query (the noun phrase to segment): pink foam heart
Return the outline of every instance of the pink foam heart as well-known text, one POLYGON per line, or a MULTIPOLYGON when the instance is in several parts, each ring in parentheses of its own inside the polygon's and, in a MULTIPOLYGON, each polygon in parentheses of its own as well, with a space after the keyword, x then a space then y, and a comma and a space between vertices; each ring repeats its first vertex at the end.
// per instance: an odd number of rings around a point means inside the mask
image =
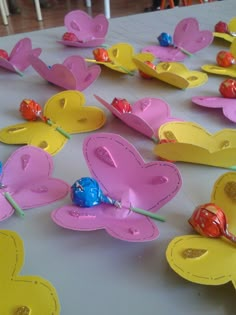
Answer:
POLYGON ((5 194, 8 193, 19 206, 24 210, 49 204, 65 197, 69 191, 69 187, 67 183, 61 180, 52 177, 53 167, 53 161, 51 156, 42 149, 32 146, 24 146, 14 152, 4 165, 2 174, 0 176, 0 183, 1 187, 0 192, 0 221, 5 220, 13 214, 14 210, 11 204, 6 199, 5 194))
POLYGON ((151 213, 155 213, 176 195, 180 188, 182 183, 180 174, 176 166, 172 163, 156 161, 149 163, 145 163, 138 151, 126 140, 119 135, 106 133, 97 133, 86 138, 83 145, 83 152, 92 177, 97 180, 104 194, 112 198, 121 202, 121 208, 117 208, 113 205, 103 204, 88 208, 83 208, 73 205, 67 205, 53 211, 52 216, 53 221, 64 228, 81 231, 90 231, 100 229, 104 229, 112 236, 119 239, 134 242, 149 241, 158 237, 159 233, 157 226, 151 219, 145 216, 134 212, 129 208, 134 207, 141 208, 151 213))
POLYGON ((9 59, 0 58, 0 67, 4 68, 10 71, 20 74, 24 71, 30 66, 29 55, 38 56, 41 54, 41 48, 32 49, 32 44, 30 39, 29 38, 25 38, 16 43, 9 56, 9 59))
POLYGON ((86 12, 79 10, 69 12, 65 17, 64 22, 66 28, 68 32, 74 33, 78 38, 78 42, 74 42, 62 40, 59 42, 67 46, 80 47, 95 47, 100 45, 104 43, 106 34, 107 34, 109 23, 105 15, 101 14, 94 17, 89 16, 86 12))
POLYGON ((185 59, 189 53, 193 54, 208 46, 212 43, 214 37, 212 32, 207 30, 199 31, 199 25, 198 21, 194 18, 187 18, 180 21, 177 25, 174 32, 173 39, 173 46, 167 47, 153 46, 155 45, 147 46, 141 50, 144 52, 149 52, 153 54, 157 58, 161 61, 181 61, 185 59), (187 53, 183 52, 186 51, 187 53))
POLYGON ((64 89, 71 90, 76 90, 83 91, 89 86, 97 79, 101 72, 100 66, 96 65, 87 66, 87 64, 82 57, 77 55, 78 56, 71 56, 65 59, 65 61, 61 64, 55 64, 51 67, 48 67, 43 61, 38 58, 34 56, 30 56, 30 61, 33 68, 47 81, 64 89))
POLYGON ((139 100, 132 105, 132 113, 123 113, 119 112, 116 108, 98 96, 96 94, 95 96, 96 99, 116 116, 126 124, 132 128, 138 131, 146 136, 155 140, 157 136, 159 127, 163 124, 172 121, 180 121, 182 120, 171 116, 169 105, 161 99, 155 98, 149 98, 147 97, 139 100))

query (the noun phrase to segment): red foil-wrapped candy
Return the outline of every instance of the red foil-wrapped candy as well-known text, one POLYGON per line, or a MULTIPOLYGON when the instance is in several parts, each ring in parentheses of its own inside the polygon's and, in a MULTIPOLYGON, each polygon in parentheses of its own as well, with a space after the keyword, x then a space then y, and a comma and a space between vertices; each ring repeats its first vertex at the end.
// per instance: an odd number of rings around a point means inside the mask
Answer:
POLYGON ((7 59, 9 58, 7 51, 6 51, 2 49, 0 49, 0 58, 7 59))
POLYGON ((65 32, 67 33, 64 33, 62 39, 65 41, 78 42, 78 38, 77 37, 74 33, 69 32, 65 32))
POLYGON ((110 60, 107 50, 103 48, 95 48, 97 49, 93 50, 93 54, 95 59, 97 60, 95 61, 106 62, 110 62, 110 60))
POLYGON ((236 80, 232 79, 226 79, 220 84, 219 91, 223 97, 228 98, 236 98, 236 80))
POLYGON ((19 109, 22 115, 26 120, 33 121, 37 120, 37 118, 41 117, 42 109, 40 105, 33 100, 29 99, 24 99, 21 103, 20 105, 20 109, 19 109))
MULTIPOLYGON (((139 69, 139 73, 142 78, 147 79, 152 79, 152 77, 140 70, 139 69)), ((143 62, 146 64, 151 68, 155 70, 156 70, 156 67, 152 62, 148 61, 143 62)))
POLYGON ((215 238, 224 237, 228 239, 233 242, 236 242, 236 238, 233 234, 228 231, 228 226, 226 217, 223 211, 220 207, 213 203, 208 203, 199 206, 195 209, 191 217, 188 221, 193 228, 200 234, 207 237, 215 238))
POLYGON ((132 112, 132 108, 129 102, 125 99, 118 98, 114 98, 111 104, 114 107, 121 113, 130 113, 132 112))
POLYGON ((231 52, 224 51, 220 51, 217 55, 216 58, 217 64, 220 66, 225 67, 229 67, 234 64, 235 64, 235 58, 231 52))
POLYGON ((219 21, 215 26, 214 30, 216 31, 214 32, 223 33, 228 33, 228 27, 227 23, 223 22, 224 21, 219 21))

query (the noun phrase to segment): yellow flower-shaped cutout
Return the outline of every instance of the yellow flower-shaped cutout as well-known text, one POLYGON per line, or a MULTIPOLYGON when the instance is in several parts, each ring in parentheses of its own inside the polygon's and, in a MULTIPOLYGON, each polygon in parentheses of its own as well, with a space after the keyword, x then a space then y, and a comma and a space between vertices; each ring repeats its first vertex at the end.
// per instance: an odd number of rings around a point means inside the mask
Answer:
POLYGON ((60 314, 60 305, 56 290, 47 280, 37 276, 20 276, 19 274, 24 262, 24 252, 23 243, 18 234, 12 231, 4 230, 0 230, 0 255, 1 259, 0 280, 0 289, 1 295, 0 310, 0 314, 13 315, 56 315, 60 314))
MULTIPOLYGON (((166 251, 166 258, 171 268, 182 277, 189 281, 200 284, 207 285, 221 285, 231 281, 236 289, 236 271, 235 267, 236 261, 236 245, 223 238, 209 238, 198 235, 183 235, 175 238, 170 242, 166 251)), ((235 210, 236 198, 236 173, 232 172, 229 172, 220 177, 216 182, 213 189, 211 197, 211 203, 214 203, 223 209, 228 221, 228 230, 234 234, 236 234, 236 214, 235 210)))
POLYGON ((102 127, 106 121, 106 117, 103 110, 94 106, 85 106, 85 98, 82 92, 74 90, 67 90, 59 93, 51 97, 45 104, 43 112, 43 116, 48 117, 53 124, 48 124, 40 120, 31 122, 31 121, 6 127, 0 130, 0 141, 9 144, 27 144, 39 147, 52 155, 57 154, 63 147, 68 140, 68 137, 59 132, 62 128, 69 135, 71 134, 94 131, 102 127))
POLYGON ((126 74, 132 74, 132 72, 136 71, 137 67, 135 63, 133 62, 133 58, 134 56, 138 58, 143 61, 152 61, 156 58, 150 53, 135 53, 133 46, 127 43, 119 43, 114 45, 107 49, 108 54, 109 56, 110 62, 101 62, 91 59, 84 59, 89 62, 93 62, 97 64, 101 64, 115 71, 117 71, 126 74))
POLYGON ((133 60, 139 70, 152 77, 165 82, 180 89, 193 88, 202 85, 208 81, 208 77, 205 73, 197 71, 191 71, 183 64, 176 62, 162 62, 157 65, 155 70, 146 64, 144 59, 144 61, 137 57, 134 57, 133 60))
MULTIPOLYGON (((223 67, 219 66, 216 64, 206 64, 201 67, 202 69, 203 70, 209 73, 220 75, 229 76, 235 78, 236 76, 236 65, 234 64, 228 67, 223 67)), ((234 39, 230 47, 230 51, 236 60, 236 39, 234 36, 234 39)))
POLYGON ((236 17, 235 17, 231 19, 228 24, 228 33, 213 32, 214 37, 221 38, 231 43, 234 41, 236 34, 236 17))
POLYGON ((236 169, 236 129, 224 129, 214 134, 212 134, 207 131, 201 126, 192 122, 171 122, 162 125, 158 131, 158 136, 159 140, 172 140, 164 143, 157 144, 154 149, 154 152, 163 159, 174 161, 178 161, 209 165, 219 167, 234 169, 236 169))

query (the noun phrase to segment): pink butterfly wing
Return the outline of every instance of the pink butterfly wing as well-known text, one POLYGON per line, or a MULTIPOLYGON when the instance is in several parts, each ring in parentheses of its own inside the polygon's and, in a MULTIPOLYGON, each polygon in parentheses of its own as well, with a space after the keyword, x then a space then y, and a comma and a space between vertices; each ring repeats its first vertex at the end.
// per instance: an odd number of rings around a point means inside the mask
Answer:
POLYGON ((100 14, 93 18, 83 11, 79 10, 74 10, 66 15, 64 21, 65 26, 68 32, 74 33, 80 41, 84 43, 85 47, 93 47, 100 45, 104 42, 108 29, 108 25, 109 25, 108 21, 104 15, 100 14))
POLYGON ((4 163, 2 178, 1 177, 2 183, 6 188, 0 192, 8 192, 22 209, 27 209, 45 205, 54 202, 63 198, 67 195, 70 189, 69 185, 63 181, 52 177, 53 166, 52 157, 43 150, 33 146, 23 146, 12 154, 5 164, 4 163))
POLYGON ((17 68, 18 70, 23 71, 30 66, 29 54, 30 55, 39 56, 41 53, 41 48, 32 49, 32 44, 30 39, 29 38, 25 38, 21 40, 14 46, 14 47, 9 57, 9 62, 17 68))
POLYGON ((83 57, 76 55, 78 56, 71 56, 66 59, 63 63, 63 64, 66 68, 70 70, 70 71, 74 76, 76 80, 76 89, 80 91, 84 90, 94 82, 99 76, 101 72, 101 67, 97 65, 94 65, 88 66, 83 57))
POLYGON ((68 229, 80 231, 90 231, 102 229, 106 229, 107 233, 114 237, 122 240, 139 242, 152 240, 158 237, 159 232, 156 226, 152 221, 145 217, 140 220, 140 217, 130 211, 125 211, 117 209, 108 205, 101 205, 94 207, 86 208, 82 208, 72 205, 67 205, 53 211, 51 215, 53 221, 58 225, 68 229))
POLYGON ((171 61, 182 61, 186 58, 186 54, 182 53, 178 48, 170 47, 152 46, 147 46, 142 49, 142 52, 147 52, 152 53, 158 60, 163 62, 166 61, 166 62, 171 61))
POLYGON ((236 100, 234 99, 225 98, 221 97, 208 97, 200 96, 198 97, 194 97, 192 98, 192 102, 196 104, 204 107, 213 108, 222 108, 224 116, 233 122, 235 122, 236 124, 236 100))
POLYGON ((191 53, 195 53, 204 48, 208 46, 212 43, 214 37, 212 32, 207 30, 200 31, 199 29, 199 25, 198 21, 194 18, 188 18, 181 20, 177 25, 175 29, 173 39, 174 45, 178 47, 178 48, 182 48, 191 53))
POLYGON ((98 96, 95 95, 95 98, 114 114, 116 116, 126 124, 132 128, 136 130, 150 138, 154 137, 158 130, 161 125, 167 122, 179 120, 179 119, 170 116, 170 110, 168 104, 162 100, 157 98, 144 98, 139 100, 132 105, 132 113, 121 113, 114 107, 98 96))
POLYGON ((88 137, 84 140, 83 152, 92 176, 99 182, 104 193, 116 200, 121 200, 124 196, 134 206, 154 212, 161 208, 165 204, 174 197, 181 185, 181 177, 179 172, 175 165, 167 162, 161 162, 157 161, 149 163, 145 163, 137 150, 128 142, 123 138, 118 135, 106 133, 101 133, 88 137), (128 190, 130 195, 126 196, 128 190))
POLYGON ((35 70, 42 78, 51 83, 64 89, 69 90, 75 90, 76 88, 76 79, 73 74, 65 65, 61 64, 55 64, 50 68, 41 60, 37 57, 32 55, 29 58, 32 66, 35 70))

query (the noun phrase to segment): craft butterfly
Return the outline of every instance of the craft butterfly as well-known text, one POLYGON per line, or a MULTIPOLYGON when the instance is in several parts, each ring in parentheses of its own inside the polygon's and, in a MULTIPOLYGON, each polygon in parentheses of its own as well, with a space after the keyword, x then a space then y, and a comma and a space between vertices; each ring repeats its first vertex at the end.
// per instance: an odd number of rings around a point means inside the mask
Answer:
POLYGON ((0 58, 0 67, 19 74, 22 75, 25 70, 31 65, 29 58, 30 55, 37 57, 41 54, 41 48, 38 48, 32 49, 32 46, 31 39, 27 38, 24 38, 16 43, 10 54, 8 59, 2 58, 0 58))
POLYGON ((207 30, 199 31, 199 25, 198 21, 194 18, 187 18, 180 21, 177 25, 174 32, 173 39, 173 45, 168 47, 163 47, 155 45, 151 46, 147 46, 141 50, 144 52, 149 52, 153 54, 157 58, 161 61, 181 61, 185 59, 188 54, 193 54, 208 46, 212 43, 213 39, 213 33, 207 30))
POLYGON ((17 149, 6 162, 3 167, 2 173, 0 176, 0 221, 5 220, 13 214, 15 209, 9 201, 8 202, 7 196, 11 196, 16 204, 23 210, 24 210, 49 204, 63 198, 68 194, 69 188, 68 184, 61 180, 52 177, 53 163, 51 156, 41 149, 31 146, 24 146, 24 147, 17 149))
POLYGON ((126 140, 119 135, 106 133, 98 133, 86 138, 83 145, 83 152, 92 177, 100 184, 104 193, 116 200, 120 200, 122 205, 121 208, 117 208, 113 205, 103 204, 88 208, 81 208, 75 205, 67 205, 53 211, 52 218, 55 223, 65 228, 74 230, 89 231, 101 229, 105 229, 107 233, 116 238, 123 240, 137 242, 153 240, 158 237, 159 232, 156 225, 147 217, 136 213, 130 210, 131 206, 141 208, 153 213, 157 211, 176 195, 180 188, 182 183, 181 177, 179 171, 172 163, 164 162, 157 162, 145 163, 143 159, 136 149, 126 140))
POLYGON ((19 315, 40 314, 49 315, 53 314, 58 315, 60 314, 60 302, 56 290, 50 282, 38 276, 26 276, 20 275, 24 262, 24 251, 23 242, 16 232, 5 230, 0 230, 0 246, 1 264, 0 275, 1 305, 1 314, 14 314, 19 315))
POLYGON ((67 46, 78 47, 82 48, 83 47, 95 47, 100 45, 104 43, 106 34, 107 34, 108 30, 109 23, 106 17, 102 13, 94 17, 89 16, 86 12, 79 10, 74 10, 65 15, 64 22, 67 32, 72 33, 77 37, 78 41, 73 41, 63 40, 57 41, 67 46))
POLYGON ((222 38, 223 39, 231 43, 235 39, 236 31, 236 17, 233 17, 229 22, 227 26, 227 32, 220 32, 214 31, 213 33, 214 37, 222 38))
POLYGON ((221 97, 215 97, 211 96, 207 97, 201 96, 197 96, 199 97, 193 97, 192 100, 193 103, 204 107, 211 108, 221 108, 223 112, 223 115, 231 121, 235 123, 236 123, 236 99, 227 98, 221 97))
POLYGON ((235 169, 236 165, 236 129, 223 129, 214 134, 211 134, 201 126, 192 122, 170 122, 163 125, 159 128, 158 136, 160 141, 155 147, 154 152, 163 159, 209 165, 226 168, 235 169), (161 143, 161 140, 166 140, 166 143, 161 143))
POLYGON ((76 90, 83 91, 88 87, 99 77, 101 70, 99 66, 97 65, 88 66, 83 57, 79 56, 71 56, 65 59, 62 64, 55 64, 49 67, 41 60, 37 57, 31 55, 29 59, 33 68, 38 72, 41 77, 47 81, 66 90, 76 90))
MULTIPOLYGON (((203 70, 209 73, 233 77, 236 77, 236 65, 234 64, 230 65, 232 66, 226 67, 219 66, 216 64, 206 64, 201 67, 202 69, 203 70)), ((236 37, 230 46, 230 52, 236 59, 236 37)))
MULTIPOLYGON (((183 235, 173 239, 168 246, 166 253, 167 260, 171 268, 179 275, 185 279, 192 282, 205 285, 221 285, 231 281, 236 289, 236 287, 235 256, 235 245, 222 238, 210 238, 199 235, 183 235)), ((221 176, 215 183, 211 196, 211 202, 223 209, 228 221, 228 228, 234 235, 236 232, 235 196, 236 178, 236 174, 232 171, 221 176)))
POLYGON ((105 122, 105 115, 102 110, 94 106, 84 106, 85 98, 81 92, 77 91, 64 91, 52 96, 46 103, 44 107, 43 116, 48 117, 53 124, 50 125, 42 121, 32 121, 9 126, 0 130, 0 141, 9 144, 30 144, 45 150, 52 155, 57 154, 63 147, 68 140, 66 136, 58 131, 58 128, 65 130, 67 134, 71 134, 92 131, 101 128, 105 122))
POLYGON ((133 57, 133 61, 136 65, 138 69, 150 77, 155 78, 180 89, 193 88, 197 87, 207 82, 208 77, 205 73, 198 71, 194 71, 190 70, 183 64, 175 62, 161 62, 157 64, 155 69, 153 69, 143 61, 137 57, 133 57))
POLYGON ((155 98, 150 98, 146 97, 135 102, 132 106, 132 111, 127 113, 122 113, 118 110, 111 104, 108 103, 99 96, 95 95, 96 99, 109 110, 111 111, 111 113, 117 117, 126 124, 132 128, 138 131, 148 137, 156 141, 157 135, 158 130, 161 125, 167 122, 173 121, 180 120, 180 119, 172 117, 170 113, 170 109, 167 103, 161 99, 155 98))
POLYGON ((134 47, 131 45, 127 43, 118 43, 114 45, 113 45, 107 49, 108 56, 110 61, 98 61, 94 59, 88 58, 85 59, 86 61, 95 63, 103 65, 111 69, 122 73, 134 75, 133 74, 132 72, 137 70, 137 67, 133 61, 133 58, 136 57, 143 61, 153 61, 155 58, 152 54, 148 53, 135 53, 134 47))

